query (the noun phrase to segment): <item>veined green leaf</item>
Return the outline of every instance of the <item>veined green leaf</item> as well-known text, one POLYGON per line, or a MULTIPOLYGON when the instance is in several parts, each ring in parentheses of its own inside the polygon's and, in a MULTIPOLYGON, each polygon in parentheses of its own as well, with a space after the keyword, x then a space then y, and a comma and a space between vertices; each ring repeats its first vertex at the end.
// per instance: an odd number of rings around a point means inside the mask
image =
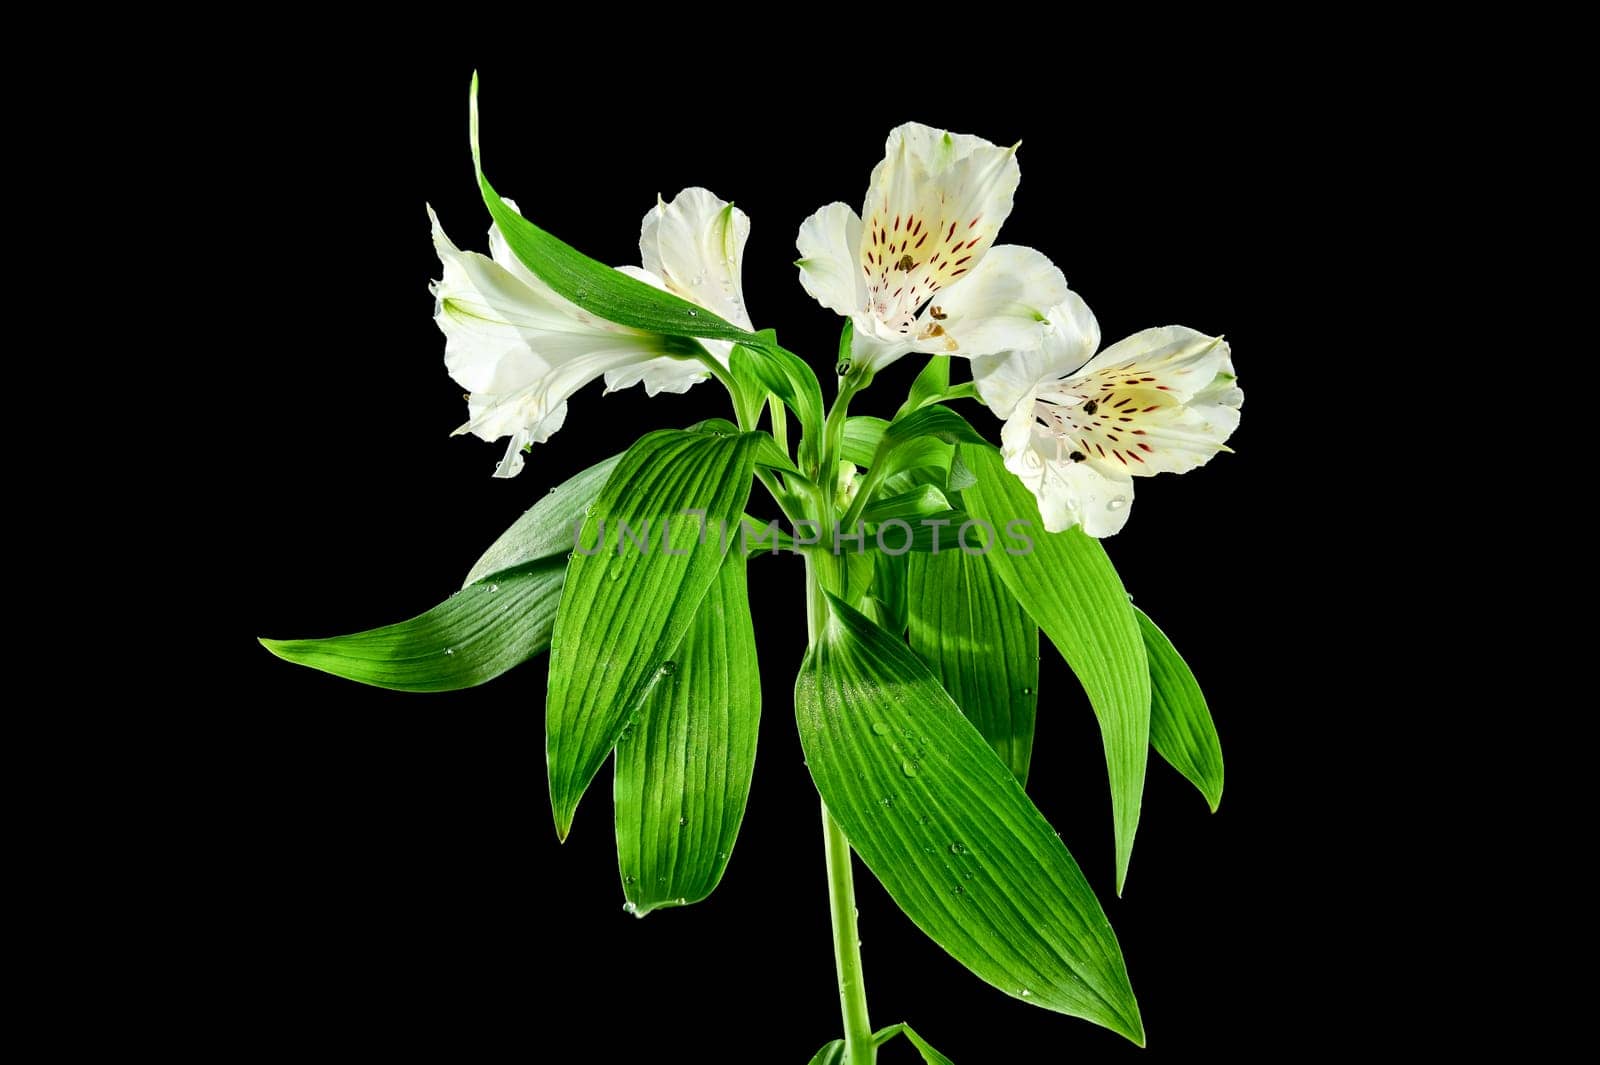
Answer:
POLYGON ((704 594, 716 576, 728 546, 722 531, 735 535, 753 476, 755 441, 751 433, 727 437, 665 429, 642 437, 624 456, 594 503, 569 566, 553 637, 546 713, 548 766, 552 804, 558 835, 565 839, 578 800, 654 684, 665 674, 704 594))
POLYGON ((875 457, 877 450, 890 423, 884 419, 870 416, 850 416, 845 421, 840 457, 862 467, 868 467, 875 457))
POLYGON ((1039 669, 1039 631, 985 558, 958 549, 905 555, 908 565, 910 644, 939 678, 944 688, 1020 782, 1026 782, 1034 735, 1039 669))
POLYGON ((862 514, 862 520, 873 524, 892 518, 898 518, 915 521, 923 517, 940 514, 951 509, 943 492, 935 485, 925 484, 896 495, 882 497, 867 505, 862 514))
POLYGON ((483 200, 514 254, 537 276, 560 295, 602 319, 649 332, 670 336, 706 338, 751 342, 755 335, 685 300, 626 275, 587 256, 532 223, 504 202, 483 174, 479 140, 478 78, 475 72, 470 89, 470 136, 473 159, 483 200))
POLYGON ((260 640, 264 647, 282 659, 369 685, 401 691, 430 692, 460 689, 482 684, 548 648, 566 565, 565 555, 530 562, 499 572, 456 593, 432 609, 407 621, 353 634, 322 639, 260 640))
POLYGON ((1171 642, 1147 615, 1135 606, 1134 610, 1145 644, 1152 684, 1150 738, 1155 750, 1203 794, 1213 814, 1218 808, 1223 788, 1223 759, 1219 740, 1201 688, 1189 668, 1171 642))
POLYGON ((557 555, 564 556, 574 548, 574 536, 590 505, 621 458, 619 454, 587 468, 551 490, 520 517, 489 547, 473 566, 462 586, 466 587, 502 570, 528 562, 557 555))
POLYGON ((762 334, 758 341, 734 349, 729 361, 737 378, 754 380, 777 397, 797 415, 804 435, 804 448, 807 453, 813 450, 822 425, 824 408, 820 386, 815 374, 803 360, 779 346, 769 331, 762 334))
MULTIPOLYGON (((969 519, 969 515, 959 511, 945 511, 915 519, 887 519, 883 522, 867 524, 866 549, 893 555, 937 549, 941 551, 957 549, 959 530, 969 519), (882 544, 880 547, 878 533, 882 529, 882 544)), ((969 533, 969 542, 977 546, 979 542, 977 535, 969 533)))
POLYGON ((940 398, 949 387, 951 357, 936 355, 930 357, 929 361, 915 379, 909 391, 908 397, 896 414, 896 420, 940 398))
MULTIPOLYGON (((801 477, 800 472, 769 433, 757 430, 753 432, 755 452, 754 459, 756 465, 801 477)), ((740 431, 736 424, 724 418, 710 418, 689 426, 688 431, 735 437, 740 431)))
POLYGON ((1115 835, 1117 891, 1122 891, 1140 814, 1150 732, 1150 678, 1143 641, 1122 583, 1100 544, 1075 527, 1059 534, 1046 533, 1033 495, 1006 469, 997 449, 963 444, 959 456, 978 480, 961 494, 973 518, 985 521, 1002 534, 1013 521, 1025 522, 1033 550, 1012 555, 1010 547, 996 547, 985 556, 1023 608, 1060 651, 1085 688, 1100 724, 1110 783, 1115 835))
POLYGON ((869 869, 916 925, 977 976, 1024 1002, 1091 1020, 1142 1044, 1143 1030, 1119 947, 1101 907, 1069 852, 1012 775, 908 646, 830 595, 830 618, 804 661, 796 687, 797 722, 809 769, 825 804, 869 869))
POLYGON ((633 725, 624 730, 616 746, 614 778, 615 823, 620 875, 631 912, 641 917, 655 908, 696 902, 708 896, 721 879, 744 816, 754 765, 760 706, 760 682, 742 554, 730 551, 675 655, 676 669, 655 684, 633 725))
POLYGON ((873 560, 871 595, 878 605, 878 610, 873 618, 882 628, 897 635, 904 635, 908 622, 908 567, 910 555, 891 556, 881 552, 868 552, 867 557, 873 560))

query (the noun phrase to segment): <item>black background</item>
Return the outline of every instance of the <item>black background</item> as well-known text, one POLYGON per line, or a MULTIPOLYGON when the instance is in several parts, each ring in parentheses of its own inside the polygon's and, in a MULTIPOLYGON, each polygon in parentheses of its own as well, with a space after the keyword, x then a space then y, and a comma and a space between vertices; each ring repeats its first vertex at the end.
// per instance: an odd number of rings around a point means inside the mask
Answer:
MULTIPOLYGON (((784 556, 751 566, 752 597, 764 677, 764 719, 751 804, 725 880, 706 903, 637 920, 622 913, 605 772, 581 804, 569 842, 557 845, 544 789, 542 657, 479 689, 427 697, 371 690, 274 660, 252 637, 332 635, 405 618, 446 597, 487 543, 548 488, 651 429, 727 414, 725 394, 711 381, 678 398, 580 393, 563 428, 511 482, 490 479, 501 446, 447 435, 465 417, 459 389, 445 376, 427 281, 438 274, 423 206, 432 203, 457 244, 482 250, 488 221, 472 180, 466 130, 467 65, 392 63, 300 77, 282 70, 239 98, 233 120, 246 145, 212 172, 259 224, 244 347, 255 365, 241 396, 250 430, 227 479, 250 562, 218 669, 229 690, 206 775, 227 827, 206 833, 223 872, 208 881, 209 952, 252 1043, 465 1057, 498 1049, 618 1060, 667 1048, 706 1061, 800 1062, 839 1031, 816 800, 791 723, 792 678, 805 644, 800 561, 784 556)), ((1002 77, 934 92, 854 92, 842 67, 833 92, 752 78, 706 81, 663 65, 627 82, 628 114, 524 66, 483 67, 485 166, 530 217, 600 260, 637 263, 638 220, 656 197, 698 183, 739 204, 754 220, 744 268, 748 308, 827 379, 839 323, 800 289, 793 264, 796 226, 822 202, 859 203, 888 128, 910 118, 1021 146, 1022 188, 1000 239, 1045 250, 1097 313, 1107 343, 1151 324, 1180 323, 1229 336, 1247 399, 1235 450, 1190 475, 1142 480, 1128 528, 1106 544, 1132 595, 1171 635, 1205 686, 1227 757, 1227 789, 1218 815, 1171 769, 1153 757, 1125 898, 1113 897, 1110 813, 1099 735, 1079 685, 1046 643, 1031 792, 1098 890, 1121 940, 1150 1037, 1144 1052, 1089 1024, 1029 1007, 983 985, 923 937, 858 865, 861 927, 874 1024, 906 1020, 958 1062, 1185 1059, 1204 1051, 1266 1050, 1287 1036, 1324 1046, 1344 1028, 1324 986, 1352 942, 1333 943, 1327 900, 1342 890, 1319 856, 1340 848, 1314 693, 1286 701, 1282 682, 1314 668, 1298 618, 1315 611, 1326 559, 1309 493, 1322 463, 1304 398, 1323 386, 1338 338, 1311 326, 1328 307, 1309 276, 1340 223, 1338 176, 1352 145, 1336 113, 1302 100, 1291 134, 1261 78, 1203 69, 1148 95, 1111 80, 1012 92, 1002 77)), ((921 361, 904 359, 855 402, 855 413, 891 414, 921 361)), ((965 413, 997 439, 998 423, 970 404, 965 413)), ((914 1060, 898 1043, 883 1061, 914 1060)))

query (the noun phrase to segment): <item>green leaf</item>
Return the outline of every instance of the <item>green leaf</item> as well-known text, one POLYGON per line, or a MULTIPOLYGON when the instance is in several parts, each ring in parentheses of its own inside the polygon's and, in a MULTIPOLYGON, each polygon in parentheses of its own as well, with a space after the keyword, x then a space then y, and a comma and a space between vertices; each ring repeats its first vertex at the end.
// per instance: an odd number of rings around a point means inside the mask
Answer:
POLYGON ((754 767, 760 707, 760 680, 742 555, 730 551, 676 653, 674 670, 653 687, 633 725, 625 729, 616 746, 614 781, 615 824, 620 872, 630 911, 641 917, 655 908, 696 902, 708 896, 722 877, 744 814, 754 767))
POLYGON ((862 467, 867 467, 872 463, 884 434, 890 423, 884 419, 870 416, 850 416, 845 421, 840 457, 862 467))
POLYGON ((1100 725, 1110 781, 1115 837, 1117 891, 1122 891, 1139 818, 1148 753, 1150 718, 1150 676, 1145 658, 1144 643, 1122 583, 1100 544, 1075 527, 1059 535, 1046 532, 1033 495, 1006 469, 996 448, 962 445, 959 456, 978 481, 961 493, 970 514, 1004 533, 1012 522, 1023 522, 1033 550, 1025 552, 1005 540, 985 556, 1024 609, 1057 647, 1085 688, 1100 725))
POLYGON ((1223 788, 1223 760, 1219 739, 1202 691, 1196 679, 1171 642, 1147 615, 1135 607, 1134 611, 1145 643, 1152 685, 1150 739, 1155 750, 1203 794, 1213 814, 1218 809, 1223 788))
POLYGON ((880 498, 866 506, 861 516, 867 523, 876 523, 893 518, 899 518, 914 522, 921 518, 946 512, 951 509, 943 492, 935 485, 925 484, 897 495, 880 498))
POLYGON ((981 979, 1028 1003, 1091 1020, 1142 1044, 1142 1025, 1117 941, 1099 903, 1063 843, 992 750, 909 647, 830 595, 830 617, 806 658, 796 685, 797 724, 809 768, 823 800, 861 858, 914 923, 981 979))
POLYGON ((707 338, 751 342, 755 335, 727 322, 703 308, 629 276, 588 257, 526 219, 503 201, 483 173, 479 140, 478 78, 475 72, 470 88, 470 136, 473 159, 483 200, 514 254, 537 276, 559 294, 601 319, 666 336, 707 338))
POLYGON ((930 666, 944 688, 1021 784, 1026 782, 1034 736, 1039 670, 1039 631, 985 558, 958 549, 908 555, 910 645, 930 666))
POLYGON ((526 563, 497 573, 458 592, 433 609, 407 621, 362 632, 323 639, 276 640, 261 638, 262 645, 284 660, 369 685, 401 691, 430 692, 460 689, 482 684, 549 647, 567 559, 562 555, 526 563))
POLYGON ((811 1060, 809 1065, 843 1065, 846 1046, 844 1039, 835 1039, 822 1047, 811 1060))
MULTIPOLYGON (((754 380, 777 397, 794 412, 800 422, 805 441, 804 449, 807 454, 812 452, 823 422, 823 399, 816 375, 804 361, 772 341, 764 346, 744 346, 734 349, 730 359, 735 377, 754 380)), ((771 333, 763 333, 763 341, 770 337, 771 333)))
POLYGON ((527 562, 559 555, 563 557, 573 549, 575 532, 585 516, 585 510, 593 501, 621 458, 619 454, 587 468, 551 490, 520 517, 489 547, 473 566, 462 586, 468 586, 498 572, 527 562))
MULTIPOLYGON (((754 438, 754 460, 756 465, 799 476, 800 472, 771 435, 763 431, 756 431, 751 434, 754 438)), ((711 418, 691 425, 687 431, 726 436, 736 436, 741 432, 733 422, 723 418, 711 418)))
POLYGON ((905 634, 908 621, 908 564, 910 555, 892 556, 879 552, 869 552, 866 556, 874 561, 870 593, 880 607, 873 619, 883 628, 897 635, 905 634))
MULTIPOLYGON (((867 550, 894 555, 920 551, 956 549, 960 527, 970 519, 968 513, 957 511, 944 511, 912 521, 897 519, 905 522, 906 529, 895 523, 896 519, 886 519, 883 523, 868 524, 865 542, 867 550), (883 547, 879 547, 877 533, 880 528, 883 532, 883 547), (902 544, 909 544, 903 551, 902 544)), ((969 534, 969 542, 977 546, 978 540, 975 534, 969 534)))
POLYGON ((623 457, 593 505, 568 570, 553 638, 546 715, 550 792, 558 835, 564 839, 581 795, 677 649, 705 593, 716 576, 727 547, 722 531, 735 536, 753 476, 755 443, 752 433, 727 437, 665 429, 645 435, 623 457), (644 534, 647 547, 621 543, 625 529, 644 534), (704 516, 685 514, 689 510, 704 510, 704 516))
POLYGON ((950 357, 936 355, 930 357, 928 362, 913 382, 906 400, 896 414, 897 419, 939 399, 949 387, 950 369, 950 357))
POLYGON ((880 1047, 898 1035, 904 1035, 918 1050, 926 1065, 954 1065, 951 1061, 929 1044, 907 1024, 900 1023, 881 1030, 873 1035, 874 1045, 880 1047))

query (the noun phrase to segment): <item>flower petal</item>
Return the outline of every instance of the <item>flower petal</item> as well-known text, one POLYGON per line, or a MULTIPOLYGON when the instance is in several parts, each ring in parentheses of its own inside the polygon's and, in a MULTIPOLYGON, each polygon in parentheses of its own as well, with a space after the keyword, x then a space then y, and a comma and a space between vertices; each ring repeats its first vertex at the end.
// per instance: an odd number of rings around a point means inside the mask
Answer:
POLYGON ((1041 428, 1027 406, 1018 408, 1002 429, 1002 453, 1007 469, 1014 473, 1037 499, 1046 531, 1059 532, 1080 524, 1088 535, 1099 538, 1111 535, 1123 528, 1131 508, 1134 491, 1132 478, 1062 454, 1057 437, 1041 428))
MULTIPOLYGON (((605 375, 606 395, 642 383, 649 397, 663 392, 682 394, 711 375, 696 359, 678 356, 661 356, 650 360, 607 371, 605 375)), ((615 269, 664 291, 669 290, 666 282, 649 269, 625 265, 615 269)), ((701 339, 701 343, 726 366, 732 345, 724 342, 701 339)))
POLYGON ((666 350, 663 338, 596 319, 536 281, 530 284, 508 267, 480 254, 462 251, 451 242, 430 207, 434 243, 442 265, 442 278, 431 286, 436 297, 435 321, 446 337, 445 366, 454 380, 469 390, 469 419, 457 432, 471 432, 488 441, 510 436, 512 441, 496 475, 509 476, 521 468, 520 451, 524 444, 542 442, 564 422, 566 399, 584 385, 611 370, 655 359, 666 350))
POLYGON ((1002 149, 977 137, 954 134, 913 123, 892 130, 886 145, 886 157, 874 170, 862 214, 864 227, 858 267, 867 281, 867 308, 890 331, 910 332, 916 309, 934 295, 977 270, 1009 212, 1020 175, 1013 149, 1002 149))
POLYGON ((826 307, 844 316, 860 313, 866 306, 866 287, 857 264, 862 232, 862 221, 848 205, 837 202, 822 207, 802 223, 797 239, 801 284, 810 295, 826 307))
POLYGON ((709 310, 728 321, 748 329, 753 327, 743 300, 741 274, 742 256, 751 226, 748 215, 704 188, 692 187, 682 190, 671 202, 660 202, 643 217, 640 246, 643 268, 662 277, 668 290, 709 310))
POLYGON ((1233 380, 1229 346, 1224 341, 1179 325, 1144 330, 1110 347, 1052 388, 1042 388, 1038 396, 1048 405, 1067 446, 1081 448, 1104 469, 1116 464, 1140 476, 1164 472, 1182 473, 1203 464, 1221 449, 1240 421, 1237 408, 1243 397, 1233 380))
POLYGON ((1071 295, 1062 272, 1043 254, 1031 248, 1003 245, 995 247, 971 275, 934 297, 918 321, 917 348, 926 352, 968 356, 984 355, 1002 351, 1035 349, 1042 343, 1050 320, 1047 311, 1071 295))
MULTIPOLYGON (((1045 311, 1042 335, 1037 345, 978 357, 972 360, 973 379, 979 395, 998 417, 1009 418, 1020 403, 1031 403, 1042 385, 1080 367, 1092 357, 1100 342, 1100 333, 1097 320, 1082 299, 1075 292, 1067 291, 1066 296, 1045 311)), ((994 259, 1004 249, 996 248, 994 259)))

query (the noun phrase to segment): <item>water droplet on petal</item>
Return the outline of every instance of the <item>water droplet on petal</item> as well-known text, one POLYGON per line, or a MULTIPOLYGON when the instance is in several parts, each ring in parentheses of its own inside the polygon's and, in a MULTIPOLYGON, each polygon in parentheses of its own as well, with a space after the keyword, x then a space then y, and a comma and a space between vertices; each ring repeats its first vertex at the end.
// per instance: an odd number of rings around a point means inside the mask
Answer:
POLYGON ((1116 497, 1109 501, 1107 505, 1108 509, 1114 511, 1119 510, 1126 506, 1127 502, 1126 497, 1116 497))

